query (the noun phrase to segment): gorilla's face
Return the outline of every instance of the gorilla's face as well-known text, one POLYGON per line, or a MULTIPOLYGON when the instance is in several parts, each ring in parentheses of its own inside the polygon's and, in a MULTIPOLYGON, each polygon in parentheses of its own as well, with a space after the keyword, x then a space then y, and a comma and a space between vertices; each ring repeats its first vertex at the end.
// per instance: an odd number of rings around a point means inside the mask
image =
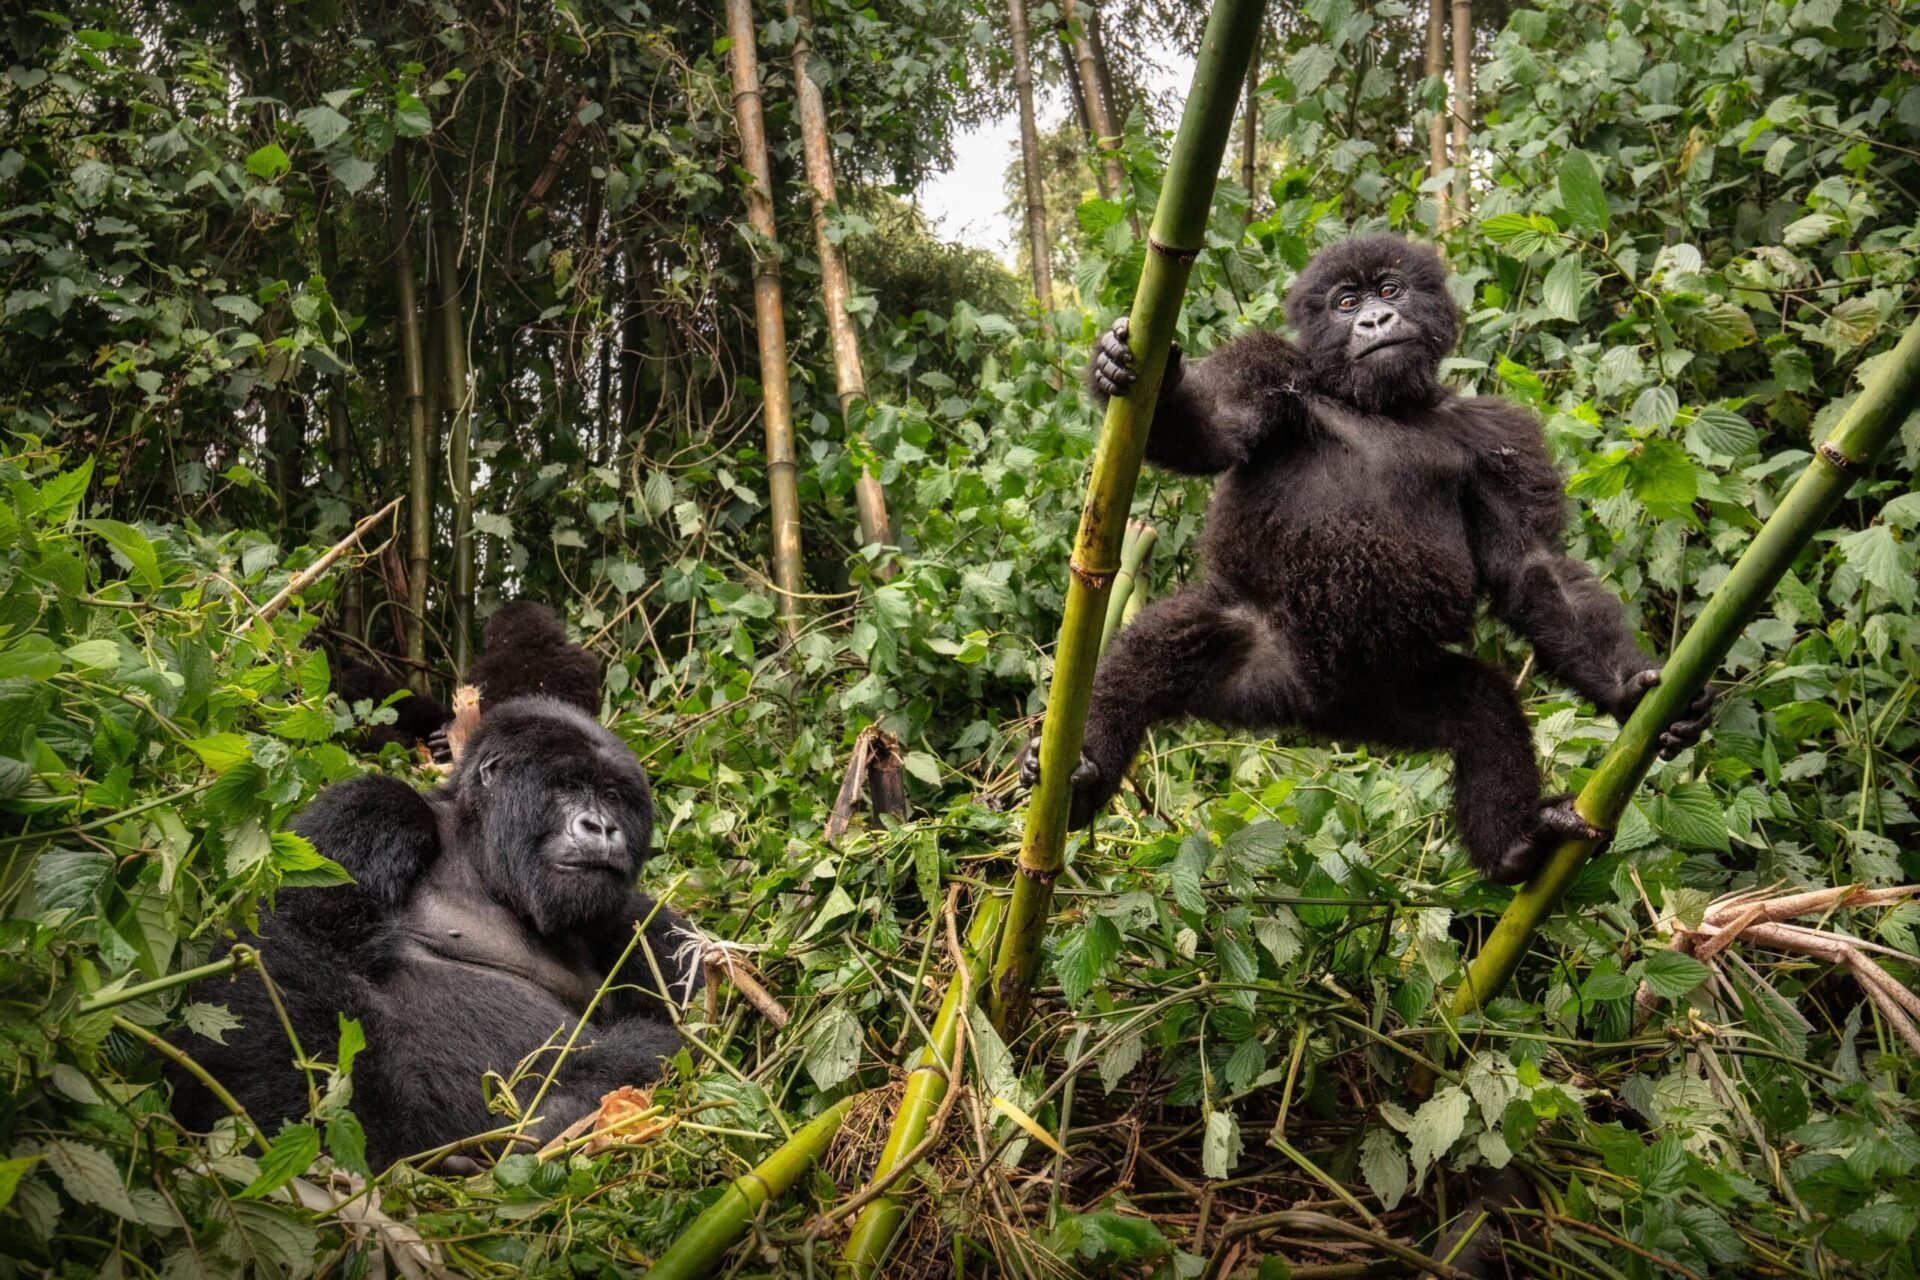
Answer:
POLYGON ((479 863, 490 890, 546 936, 605 916, 622 908, 650 845, 653 812, 648 778, 630 749, 601 725, 574 708, 550 698, 530 696, 488 708, 451 781, 464 834, 480 846, 479 863))
POLYGON ((1437 366, 1458 337, 1459 313, 1445 289, 1446 268, 1434 249, 1390 235, 1370 235, 1337 244, 1317 254, 1287 294, 1288 317, 1313 360, 1317 378, 1324 391, 1371 413, 1406 403, 1426 404, 1438 392, 1437 366))

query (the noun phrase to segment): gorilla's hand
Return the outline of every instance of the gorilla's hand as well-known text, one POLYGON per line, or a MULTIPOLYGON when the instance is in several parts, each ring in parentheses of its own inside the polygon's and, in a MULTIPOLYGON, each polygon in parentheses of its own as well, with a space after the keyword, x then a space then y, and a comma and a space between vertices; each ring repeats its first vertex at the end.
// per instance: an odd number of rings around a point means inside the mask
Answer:
MULTIPOLYGON (((1069 829, 1080 829, 1089 825, 1116 788, 1105 783, 1098 765, 1083 750, 1071 778, 1072 796, 1069 818, 1069 829)), ((1041 771, 1040 764, 1041 734, 1037 729, 1018 756, 1019 775, 1022 785, 1030 790, 1038 786, 1041 771)))
MULTIPOLYGON (((1088 386, 1101 397, 1125 396, 1137 380, 1137 373, 1132 367, 1134 356, 1128 344, 1130 318, 1123 315, 1115 320, 1109 330, 1098 338, 1088 369, 1088 386)), ((1179 346, 1175 344, 1170 348, 1166 370, 1163 376, 1163 387, 1170 387, 1179 380, 1181 370, 1179 346)))
POLYGON ((1529 880, 1553 849, 1567 839, 1600 840, 1607 838, 1607 833, 1591 825, 1575 810, 1570 793, 1548 798, 1542 803, 1533 832, 1518 840, 1491 863, 1478 868, 1485 878, 1499 884, 1514 885, 1529 880))
MULTIPOLYGON (((1709 684, 1688 706, 1681 717, 1665 727, 1659 737, 1661 759, 1670 759, 1697 742, 1711 721, 1717 691, 1709 684)), ((1618 721, 1624 723, 1649 690, 1660 682, 1661 668, 1651 667, 1632 672, 1622 678, 1604 709, 1618 721)))
POLYGON ((453 763, 453 755, 449 732, 451 721, 434 730, 424 741, 432 762, 438 765, 449 766, 453 763))

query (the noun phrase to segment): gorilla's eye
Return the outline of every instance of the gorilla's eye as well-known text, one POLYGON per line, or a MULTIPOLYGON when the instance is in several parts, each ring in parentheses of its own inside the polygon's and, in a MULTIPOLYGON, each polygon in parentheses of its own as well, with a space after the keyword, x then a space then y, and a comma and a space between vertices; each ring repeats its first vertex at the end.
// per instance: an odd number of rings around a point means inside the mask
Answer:
POLYGON ((1378 292, 1379 297, 1383 299, 1391 299, 1399 296, 1402 291, 1402 286, 1396 281, 1389 280, 1380 285, 1378 292))
POLYGON ((1350 312, 1356 309, 1360 303, 1360 299, 1357 293, 1349 291, 1341 294, 1337 300, 1337 306, 1343 312, 1350 312))

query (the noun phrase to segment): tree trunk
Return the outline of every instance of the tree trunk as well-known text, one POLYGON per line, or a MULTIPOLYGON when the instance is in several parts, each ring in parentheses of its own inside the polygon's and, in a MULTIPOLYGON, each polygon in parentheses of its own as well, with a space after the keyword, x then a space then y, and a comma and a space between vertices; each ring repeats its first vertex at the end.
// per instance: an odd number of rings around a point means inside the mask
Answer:
MULTIPOLYGON (((1739 636, 1841 497, 1869 469, 1876 455, 1920 402, 1920 321, 1916 321, 1886 358, 1743 554, 1664 664, 1659 681, 1630 716, 1575 802, 1580 815, 1600 830, 1613 830, 1657 752, 1661 728, 1680 716, 1709 681, 1739 636)), ((1561 845, 1535 877, 1516 894, 1472 964, 1451 1002, 1455 1017, 1471 1014, 1500 993, 1518 967, 1533 936, 1600 842, 1576 840, 1561 845)))
MULTIPOLYGON (((1444 32, 1447 0, 1431 0, 1428 11, 1425 74, 1428 81, 1444 78, 1446 66, 1446 49, 1444 32)), ((1429 119, 1429 179, 1439 179, 1448 168, 1448 111, 1436 108, 1429 119)), ((1444 232, 1450 226, 1450 198, 1444 186, 1437 186, 1433 193, 1436 205, 1435 232, 1444 232)))
POLYGON ((754 290, 773 539, 773 581, 779 597, 779 611, 789 640, 798 636, 802 572, 802 550, 798 515, 797 472, 791 413, 786 346, 769 165, 758 71, 751 0, 725 0, 731 46, 730 57, 737 127, 751 183, 747 191, 748 217, 754 240, 755 267, 754 290))
POLYGON ((996 956, 989 998, 995 1025, 1009 1035, 1024 1021, 1030 989, 1048 921, 1052 882, 1063 865, 1072 776, 1079 756, 1106 609, 1145 445, 1194 254, 1202 247, 1219 166, 1238 114, 1240 95, 1264 8, 1263 0, 1217 0, 1210 17, 1155 215, 1149 252, 1132 307, 1130 337, 1138 378, 1127 396, 1109 399, 1070 565, 1070 579, 1040 749, 1041 779, 1030 800, 1007 919, 996 956))
POLYGON ((1043 328, 1050 330, 1049 316, 1052 304, 1051 266, 1044 203, 1044 191, 1035 116, 1025 0, 1009 0, 1015 79, 1019 110, 1019 121, 1031 270, 1035 296, 1040 306, 1043 328))
POLYGON ((1449 216, 1454 221, 1465 220, 1471 207, 1469 135, 1473 109, 1472 45, 1473 31, 1470 0, 1452 0, 1452 44, 1454 77, 1452 162, 1454 171, 1452 205, 1449 216))
MULTIPOLYGON (((823 304, 829 329, 836 380, 836 393, 843 417, 843 435, 863 457, 867 453, 863 426, 866 410, 866 388, 857 334, 848 309, 851 287, 844 256, 828 234, 827 211, 837 200, 828 126, 821 91, 810 74, 811 25, 804 2, 787 0, 788 18, 798 24, 792 58, 816 248, 822 279, 823 304)), ((881 482, 863 462, 854 488, 862 546, 887 546, 894 542, 881 482)), ((882 566, 881 578, 891 577, 890 566, 882 566)))
POLYGON ((1117 97, 1101 33, 1100 13, 1097 6, 1089 5, 1085 15, 1087 38, 1094 55, 1099 93, 1109 120, 1114 122, 1116 127, 1123 127, 1128 114, 1117 97))
POLYGON ((453 662, 457 679, 464 682, 472 660, 475 577, 470 456, 473 395, 467 349, 467 330, 458 271, 459 224, 456 203, 448 186, 441 184, 444 215, 435 229, 434 243, 444 399, 450 410, 446 451, 453 510, 453 662))
POLYGON ((403 641, 404 652, 409 661, 408 683, 415 693, 425 693, 425 617, 432 528, 431 477, 429 468, 425 362, 415 284, 410 224, 413 215, 406 149, 403 145, 393 151, 389 213, 394 277, 393 286, 404 405, 408 427, 408 593, 403 641))
POLYGON ((1260 127, 1257 100, 1257 90, 1260 79, 1261 39, 1264 35, 1264 30, 1256 40, 1246 78, 1241 162, 1241 181, 1247 197, 1245 220, 1249 225, 1256 215, 1257 193, 1255 187, 1257 167, 1257 150, 1260 127))
POLYGON ((1069 78, 1086 102, 1086 116, 1093 146, 1101 153, 1102 195, 1110 199, 1120 199, 1126 189, 1126 174, 1118 153, 1119 133, 1100 88, 1097 60, 1088 32, 1088 24, 1092 19, 1091 6, 1077 9, 1075 0, 1063 0, 1063 13, 1068 29, 1073 57, 1069 78))

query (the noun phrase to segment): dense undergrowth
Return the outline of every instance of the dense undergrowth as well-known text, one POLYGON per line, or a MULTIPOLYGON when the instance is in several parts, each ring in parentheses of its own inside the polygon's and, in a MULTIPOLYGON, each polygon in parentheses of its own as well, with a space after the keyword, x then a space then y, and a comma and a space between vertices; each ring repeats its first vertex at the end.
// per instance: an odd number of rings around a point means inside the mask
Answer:
MULTIPOLYGON (((804 254, 791 265, 812 607, 799 639, 783 642, 765 572, 764 470, 755 446, 734 181, 708 16, 589 6, 529 21, 560 98, 606 101, 601 198, 669 269, 637 322, 612 301, 624 268, 594 222, 526 228, 476 331, 498 339, 476 436, 482 605, 524 591, 558 603, 610 664, 607 713, 653 772, 662 818, 648 879, 715 936, 741 943, 793 1022, 778 1033, 733 991, 687 1013, 688 1048, 653 1098, 679 1123, 639 1145, 542 1161, 519 1155, 470 1180, 398 1168, 354 1199, 326 1171, 363 1172, 351 1113, 351 1043, 305 1047, 328 1083, 318 1114, 258 1147, 179 1131, 141 1029, 221 1027, 225 1009, 172 983, 279 886, 326 883, 339 871, 280 827, 319 787, 364 768, 415 769, 351 755, 316 631, 336 625, 356 577, 374 600, 380 556, 353 557, 271 620, 259 607, 362 513, 400 493, 376 163, 396 143, 498 141, 457 114, 539 60, 499 28, 418 7, 351 50, 310 13, 288 60, 263 68, 190 5, 14 21, 0 109, 0 420, 0 852, 1 1269, 10 1274, 362 1276, 436 1256, 462 1274, 631 1274, 778 1138, 835 1097, 890 1085, 946 974, 947 888, 994 893, 1014 841, 1010 760, 1039 706, 1095 422, 1076 385, 1089 340, 1129 299, 1144 250, 1117 202, 1079 204, 1070 306, 1040 320, 882 198, 841 226, 898 250, 855 255, 875 402, 865 431, 902 548, 851 550, 853 464, 832 399, 804 254), (872 722, 901 738, 913 813, 828 846, 821 834, 853 738, 872 722), (354 458, 333 457, 316 413, 305 469, 275 481, 274 434, 307 396, 353 408, 354 458), (658 336, 661 367, 633 365, 647 405, 610 406, 596 343, 658 336), (227 74, 272 85, 236 108, 227 74)), ((1036 1021, 1010 1045, 974 1020, 976 1080, 914 1182, 900 1274, 1194 1274, 1378 1260, 1375 1245, 1291 1224, 1278 1237, 1234 1234, 1234 1218, 1293 1207, 1422 1244, 1492 1168, 1516 1167, 1536 1193, 1509 1262, 1536 1276, 1914 1276, 1920 1209, 1920 1054, 1843 965, 1737 940, 1717 985, 1670 941, 1734 890, 1920 882, 1914 420, 1733 650, 1719 719, 1704 745, 1659 768, 1505 995, 1472 1024, 1445 1026, 1436 1005, 1508 895, 1475 881, 1447 817, 1444 763, 1193 728, 1156 734, 1118 811, 1069 851, 1036 1021), (1412 1069, 1453 1050, 1430 1098, 1408 1091, 1412 1069)), ((1468 323, 1449 378, 1537 409, 1578 509, 1573 545, 1625 600, 1650 652, 1667 650, 1913 309, 1920 84, 1906 5, 1550 2, 1484 33, 1475 216, 1443 237, 1468 323)), ((1405 55, 1421 17, 1402 4, 1318 0, 1270 39, 1262 94, 1270 190, 1224 186, 1180 332, 1189 351, 1279 319, 1283 287, 1312 249, 1352 228, 1431 234, 1422 127, 1384 60, 1405 55)), ((989 73, 993 16, 821 7, 822 45, 845 64, 843 165, 876 187, 935 161, 945 139, 897 119, 918 101, 947 129, 975 106, 928 89, 989 73)), ((876 1102, 731 1261, 736 1275, 819 1273, 845 1226, 809 1222, 862 1184, 886 1113, 876 1102)), ((1577 786, 1614 726, 1527 669, 1525 649, 1488 624, 1475 645, 1520 678, 1552 782, 1577 786)), ((1206 487, 1149 475, 1135 507, 1160 530, 1155 592, 1188 575, 1206 487)), ((1920 974, 1920 905, 1905 903, 1804 921, 1900 952, 1879 960, 1909 990, 1920 974)), ((1162 140, 1136 112, 1127 149, 1135 204, 1152 205, 1162 140)))

